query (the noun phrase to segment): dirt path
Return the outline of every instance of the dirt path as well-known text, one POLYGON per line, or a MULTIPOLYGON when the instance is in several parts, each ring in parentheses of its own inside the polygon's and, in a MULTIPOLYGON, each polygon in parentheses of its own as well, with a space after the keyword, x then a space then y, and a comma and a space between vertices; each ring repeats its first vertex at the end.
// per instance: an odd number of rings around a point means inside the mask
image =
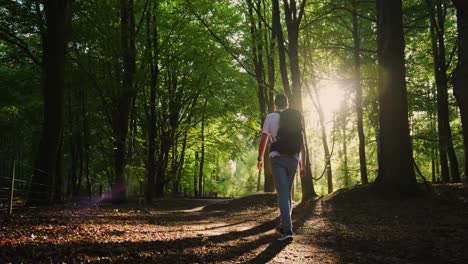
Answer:
MULTIPOLYGON (((323 263, 328 260, 333 260, 328 251, 314 245, 314 237, 310 235, 311 231, 320 227, 317 223, 322 221, 316 217, 309 219, 301 218, 295 221, 297 228, 295 239, 292 243, 280 242, 276 240, 277 236, 273 230, 277 222, 277 208, 268 206, 262 206, 251 209, 226 208, 231 210, 203 210, 203 206, 213 202, 200 200, 166 201, 164 208, 103 207, 99 208, 68 207, 62 208, 30 209, 17 213, 13 220, 5 222, 0 229, 0 262, 81 262, 176 263, 243 263, 247 262, 262 263, 291 263, 312 262, 323 263)), ((320 215, 320 206, 318 206, 314 214, 320 215)))
POLYGON ((292 243, 279 242, 273 230, 277 223, 278 214, 274 195, 259 195, 215 204, 209 200, 160 200, 154 207, 122 206, 81 207, 75 206, 29 209, 17 213, 13 219, 5 220, 0 226, 0 263, 145 263, 468 263, 468 199, 467 190, 459 188, 458 200, 436 201, 427 197, 398 201, 383 201, 370 196, 361 190, 336 194, 297 205, 293 214, 295 236, 292 243))

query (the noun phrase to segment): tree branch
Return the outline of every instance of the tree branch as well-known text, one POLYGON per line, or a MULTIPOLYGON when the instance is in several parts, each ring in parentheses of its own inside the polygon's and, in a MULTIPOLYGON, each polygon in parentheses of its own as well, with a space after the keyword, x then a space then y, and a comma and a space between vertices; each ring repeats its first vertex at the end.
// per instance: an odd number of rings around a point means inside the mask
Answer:
POLYGON ((272 31, 273 30, 271 25, 269 24, 268 23, 263 15, 262 16, 260 10, 257 9, 251 2, 252 1, 246 1, 248 5, 254 9, 258 15, 258 16, 262 21, 265 26, 270 30, 272 31))
POLYGON ((304 12, 306 3, 307 0, 303 0, 300 5, 299 14, 297 19, 297 23, 299 26, 303 17, 304 12))
POLYGON ((135 35, 138 35, 140 29, 142 25, 143 19, 145 18, 145 14, 147 10, 148 4, 150 0, 146 0, 145 4, 144 9, 139 22, 138 23, 137 28, 135 32, 135 35))
POLYGON ((2 27, 0 27, 0 40, 2 40, 6 42, 15 46, 24 52, 26 56, 32 60, 37 66, 42 67, 42 63, 39 58, 38 58, 32 53, 27 44, 23 40, 11 33, 6 29, 2 27))
POLYGON ((224 42, 224 41, 219 38, 216 34, 203 19, 193 8, 190 2, 191 1, 186 1, 186 2, 190 8, 190 9, 199 22, 201 22, 204 26, 209 32, 212 37, 220 44, 224 47, 224 48, 231 56, 247 73, 253 77, 257 76, 256 75, 247 69, 247 68, 237 56, 232 51, 224 42))

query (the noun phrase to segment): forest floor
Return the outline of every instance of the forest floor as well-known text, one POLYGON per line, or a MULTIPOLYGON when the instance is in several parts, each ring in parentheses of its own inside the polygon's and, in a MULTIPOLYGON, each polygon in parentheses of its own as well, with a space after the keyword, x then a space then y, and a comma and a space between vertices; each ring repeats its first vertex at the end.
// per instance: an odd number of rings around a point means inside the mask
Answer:
POLYGON ((412 198, 393 200, 381 199, 364 187, 357 187, 350 190, 341 190, 329 195, 296 205, 293 215, 295 236, 292 242, 279 242, 273 230, 277 223, 278 211, 276 207, 276 196, 272 194, 260 194, 232 200, 165 199, 156 201, 154 206, 141 206, 137 203, 117 206, 103 204, 98 206, 72 205, 17 210, 12 218, 0 218, 0 263, 96 263, 323 263, 468 263, 468 187, 458 184, 434 186, 435 193, 412 198))

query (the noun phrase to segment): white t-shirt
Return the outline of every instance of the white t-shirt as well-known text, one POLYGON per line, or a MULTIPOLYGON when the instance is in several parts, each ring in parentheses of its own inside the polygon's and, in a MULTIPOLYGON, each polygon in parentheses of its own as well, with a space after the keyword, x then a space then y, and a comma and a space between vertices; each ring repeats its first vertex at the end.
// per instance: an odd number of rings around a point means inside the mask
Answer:
MULTIPOLYGON (((280 114, 276 112, 274 112, 267 115, 264 121, 263 128, 263 133, 270 135, 270 142, 274 142, 277 136, 278 131, 279 127, 280 114)), ((271 157, 278 156, 281 154, 277 151, 273 151, 269 153, 270 158, 271 157)), ((284 109, 278 111, 282 112, 284 109)))
MULTIPOLYGON (((266 134, 270 135, 270 142, 274 142, 277 136, 279 127, 280 115, 279 113, 275 112, 274 112, 267 115, 264 121, 263 128, 262 132, 266 134)), ((272 151, 268 154, 270 158, 282 155, 277 151, 272 151)), ((299 160, 299 154, 298 154, 294 156, 299 160)), ((281 110, 277 110, 280 112, 284 111, 284 109, 279 109, 281 110)))

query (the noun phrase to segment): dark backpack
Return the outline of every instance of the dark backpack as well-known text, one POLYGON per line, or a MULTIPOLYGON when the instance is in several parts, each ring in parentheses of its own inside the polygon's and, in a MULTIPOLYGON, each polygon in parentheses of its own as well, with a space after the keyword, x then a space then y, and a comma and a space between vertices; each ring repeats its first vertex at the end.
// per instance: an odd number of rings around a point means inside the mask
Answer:
POLYGON ((278 131, 277 136, 273 141, 271 145, 270 151, 277 151, 281 154, 288 155, 293 155, 299 153, 303 143, 302 128, 302 117, 300 112, 296 110, 292 109, 286 109, 281 112, 277 112, 280 116, 279 127, 278 131))

